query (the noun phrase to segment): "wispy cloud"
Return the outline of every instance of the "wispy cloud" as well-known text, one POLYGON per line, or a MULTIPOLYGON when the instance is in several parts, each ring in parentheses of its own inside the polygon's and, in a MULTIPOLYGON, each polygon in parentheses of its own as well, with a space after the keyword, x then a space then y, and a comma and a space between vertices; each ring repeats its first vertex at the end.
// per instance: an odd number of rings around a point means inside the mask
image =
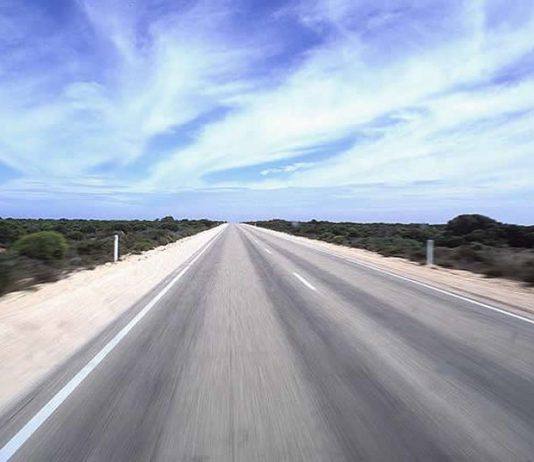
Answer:
POLYGON ((284 174, 296 172, 296 171, 311 167, 314 163, 304 162, 298 162, 291 164, 280 167, 272 168, 265 169, 260 171, 260 175, 265 176, 275 174, 284 173, 284 174))
MULTIPOLYGON (((38 2, 5 1, 0 12, 0 161, 11 173, 0 177, 1 187, 12 196, 36 194, 30 185, 38 184, 50 194, 97 194, 146 195, 145 205, 160 194, 204 194, 211 189, 240 188, 286 198, 289 211, 297 188, 320 200, 333 188, 346 188, 338 199, 354 192, 375 196, 389 194, 393 211, 409 196, 408 208, 423 206, 430 194, 438 209, 455 191, 478 200, 480 209, 516 195, 518 200, 532 194, 531 179, 534 169, 534 43, 534 8, 525 1, 484 0, 409 2, 328 0, 244 3, 217 1, 174 4, 160 1, 129 2, 85 0, 39 12, 38 2), (491 186, 494 196, 481 192, 491 186), (432 188, 420 186, 431 181, 432 188)), ((310 206, 310 212, 325 213, 333 208, 331 200, 320 209, 310 206)), ((254 202, 241 209, 257 210, 254 202)), ((224 213, 213 198, 213 209, 224 213)), ((497 212, 506 218, 509 208, 497 212)), ((534 220, 525 211, 523 221, 534 220)))

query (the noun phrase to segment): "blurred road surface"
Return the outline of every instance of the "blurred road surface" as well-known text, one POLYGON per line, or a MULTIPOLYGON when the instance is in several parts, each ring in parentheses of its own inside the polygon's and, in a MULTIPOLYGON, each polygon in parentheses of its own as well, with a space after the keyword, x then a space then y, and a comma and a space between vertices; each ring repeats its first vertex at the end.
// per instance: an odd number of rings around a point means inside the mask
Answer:
POLYGON ((534 325, 480 306, 353 263, 246 225, 229 225, 96 366, 58 405, 42 425, 27 425, 73 377, 96 354, 162 290, 168 280, 54 374, 43 385, 0 420, 0 461, 11 457, 7 449, 17 447, 10 461, 246 461, 534 461, 534 325))

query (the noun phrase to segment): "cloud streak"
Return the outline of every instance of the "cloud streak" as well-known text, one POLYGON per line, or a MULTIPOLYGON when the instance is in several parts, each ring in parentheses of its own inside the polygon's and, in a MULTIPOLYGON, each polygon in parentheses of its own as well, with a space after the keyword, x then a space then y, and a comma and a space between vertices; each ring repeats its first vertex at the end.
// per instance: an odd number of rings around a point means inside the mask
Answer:
MULTIPOLYGON (((431 198, 438 208, 458 192, 471 197, 464 206, 485 209, 499 203, 508 204, 495 212, 499 218, 522 216, 522 222, 534 221, 529 212, 510 211, 510 197, 533 199, 530 178, 534 172, 534 102, 534 8, 525 1, 503 2, 499 0, 406 2, 329 0, 273 2, 269 5, 225 1, 169 3, 162 1, 127 1, 81 0, 70 7, 61 1, 43 17, 35 4, 6 1, 0 12, 0 162, 12 173, 0 176, 0 187, 14 200, 26 194, 26 209, 36 186, 52 195, 100 194, 143 197, 148 215, 161 195, 197 194, 202 198, 211 190, 247 188, 250 197, 273 197, 287 202, 288 218, 297 189, 317 199, 308 211, 327 215, 350 194, 390 197, 391 210, 405 209, 407 216, 431 198), (332 201, 323 199, 335 187, 344 193, 332 192, 332 201)), ((258 210, 254 201, 240 200, 241 210, 258 210)), ((225 210, 212 195, 213 210, 225 215, 225 210)), ((266 207, 264 217, 275 213, 266 207)))

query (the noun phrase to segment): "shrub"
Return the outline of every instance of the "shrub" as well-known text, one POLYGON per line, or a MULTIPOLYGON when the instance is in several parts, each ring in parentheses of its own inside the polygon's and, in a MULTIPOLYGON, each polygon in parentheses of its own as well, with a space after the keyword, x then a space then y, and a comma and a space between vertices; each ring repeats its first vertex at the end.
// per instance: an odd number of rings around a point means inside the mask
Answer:
POLYGON ((526 282, 532 285, 534 285, 534 260, 529 260, 524 264, 523 271, 522 279, 526 282))
POLYGON ((473 261, 477 262, 485 259, 480 255, 478 251, 473 248, 473 246, 463 245, 454 249, 453 254, 454 258, 459 261, 473 261))
POLYGON ((8 245, 17 240, 20 236, 24 234, 23 228, 18 224, 10 221, 4 220, 0 220, 0 244, 8 245))
POLYGON ((54 231, 41 231, 24 236, 13 244, 12 249, 17 253, 26 257, 47 262, 57 261, 63 259, 67 252, 68 246, 64 236, 54 231))
POLYGON ((80 231, 72 231, 67 234, 66 235, 66 236, 69 240, 80 241, 84 239, 85 237, 84 233, 83 233, 80 231))
POLYGON ((492 267, 488 267, 484 272, 485 276, 489 278, 495 278, 502 277, 506 276, 506 275, 503 269, 499 267, 494 266, 492 267))
POLYGON ((340 245, 344 244, 345 238, 346 237, 341 235, 337 235, 332 238, 332 243, 339 245, 340 245))
POLYGON ((459 236, 465 235, 477 230, 483 230, 499 224, 497 221, 485 216, 476 214, 466 215, 460 215, 448 222, 446 226, 446 231, 452 235, 459 236))
MULTIPOLYGON (((107 249, 111 245, 107 241, 111 242, 111 238, 103 239, 98 240, 94 238, 90 239, 86 239, 79 242, 77 249, 78 254, 83 255, 97 255, 105 253, 107 249)), ((106 253, 110 253, 109 251, 106 253)))
POLYGON ((12 265, 9 259, 6 255, 0 255, 0 295, 7 292, 9 286, 12 280, 12 265))
POLYGON ((140 253, 151 249, 155 246, 151 241, 145 239, 140 241, 135 242, 131 248, 131 251, 136 253, 140 253))

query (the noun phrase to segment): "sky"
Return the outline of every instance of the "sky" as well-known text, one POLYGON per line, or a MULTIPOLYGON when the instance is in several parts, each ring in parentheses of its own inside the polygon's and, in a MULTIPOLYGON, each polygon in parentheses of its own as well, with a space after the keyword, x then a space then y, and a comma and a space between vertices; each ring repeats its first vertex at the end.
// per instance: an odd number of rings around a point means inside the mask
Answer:
POLYGON ((530 0, 209 0, 0 0, 0 217, 154 218, 164 216, 214 218, 235 221, 271 218, 401 222, 444 222, 461 213, 481 213, 506 222, 534 224, 534 3, 530 0))

